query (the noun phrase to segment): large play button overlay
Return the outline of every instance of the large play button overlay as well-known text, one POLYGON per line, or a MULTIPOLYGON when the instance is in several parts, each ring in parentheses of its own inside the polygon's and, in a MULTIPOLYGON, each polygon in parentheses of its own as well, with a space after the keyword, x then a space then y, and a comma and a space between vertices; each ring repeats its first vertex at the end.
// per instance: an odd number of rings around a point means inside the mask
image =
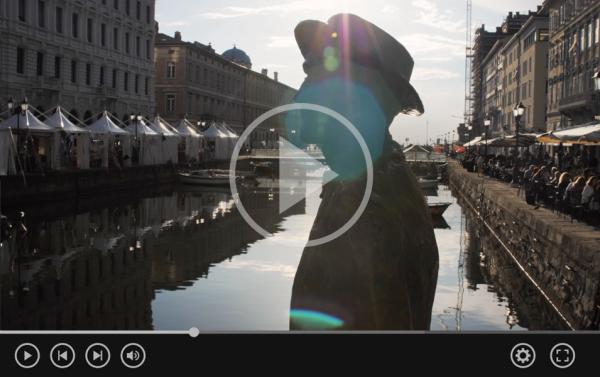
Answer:
POLYGON ((15 352, 15 360, 20 367, 27 369, 32 368, 39 362, 40 358, 40 354, 38 348, 34 345, 30 343, 24 343, 17 348, 15 352))
POLYGON ((86 361, 91 367, 96 368, 102 368, 107 365, 110 360, 110 352, 107 346, 100 343, 96 343, 89 346, 86 351, 85 356, 86 361))
POLYGON ((53 365, 54 365, 58 368, 66 368, 72 365, 75 359, 75 353, 72 347, 65 343, 59 343, 53 347, 50 353, 50 359, 53 365))
MULTIPOLYGON (((320 191, 320 186, 306 186, 307 166, 311 165, 311 169, 324 169, 326 166, 314 158, 284 139, 280 137, 279 162, 279 214, 281 214, 316 191, 320 191), (298 196, 297 192, 303 193, 298 196)), ((330 170, 323 177, 322 186, 334 179, 339 175, 330 170)))

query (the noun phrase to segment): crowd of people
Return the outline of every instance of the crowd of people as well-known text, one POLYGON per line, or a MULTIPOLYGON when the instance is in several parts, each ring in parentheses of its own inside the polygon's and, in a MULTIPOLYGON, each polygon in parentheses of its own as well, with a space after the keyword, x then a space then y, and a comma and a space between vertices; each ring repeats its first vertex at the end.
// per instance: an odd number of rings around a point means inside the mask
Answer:
POLYGON ((526 201, 530 204, 545 204, 554 206, 558 204, 561 208, 581 207, 593 211, 600 211, 600 172, 598 168, 598 159, 585 150, 572 154, 568 151, 556 154, 552 158, 547 152, 543 153, 538 147, 533 154, 528 151, 518 154, 514 150, 510 156, 500 155, 486 155, 478 153, 465 153, 460 160, 464 168, 471 172, 477 172, 478 176, 487 176, 517 183, 525 190, 526 201))

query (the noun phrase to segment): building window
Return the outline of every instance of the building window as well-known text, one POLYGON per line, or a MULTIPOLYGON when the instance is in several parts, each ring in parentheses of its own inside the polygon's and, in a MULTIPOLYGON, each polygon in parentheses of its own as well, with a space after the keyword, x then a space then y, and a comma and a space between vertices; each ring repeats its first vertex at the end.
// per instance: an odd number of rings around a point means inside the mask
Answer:
POLYGON ((44 72, 43 73, 44 67, 44 54, 40 52, 37 53, 37 57, 36 72, 37 76, 42 76, 44 72))
POLYGON ((204 85, 207 85, 208 74, 207 73, 207 68, 204 68, 204 79, 203 81, 204 85))
POLYGON ((105 68, 106 67, 101 66, 100 69, 99 82, 99 86, 104 86, 105 68))
POLYGON ((134 84, 135 82, 134 90, 136 94, 139 93, 139 75, 135 75, 135 79, 134 84))
POLYGON ((102 46, 106 46, 106 24, 101 24, 101 44, 102 46))
POLYGON ((591 48, 593 41, 592 29, 592 25, 591 23, 587 25, 587 29, 588 33, 587 38, 587 48, 591 48))
POLYGON ((63 32, 63 10, 61 7, 57 7, 56 10, 56 32, 62 34, 63 32))
POLYGON ((220 80, 221 82, 220 77, 220 73, 217 73, 217 89, 220 89, 220 80))
POLYGON ((140 1, 137 1, 136 6, 136 17, 139 21, 140 20, 141 14, 141 5, 140 1))
POLYGON ((151 6, 147 6, 146 19, 147 24, 150 24, 151 22, 151 6))
POLYGON ((118 10, 119 0, 114 0, 113 2, 113 6, 115 10, 118 10))
POLYGON ((149 77, 145 77, 145 95, 148 95, 149 91, 149 77))
POLYGON ((117 71, 118 70, 114 69, 112 71, 112 88, 116 88, 117 86, 117 71))
POLYGON ((597 17, 594 22, 595 34, 594 43, 597 44, 599 43, 600 39, 600 21, 597 17))
POLYGON ((61 57, 57 56, 55 56, 55 66, 54 77, 58 79, 60 79, 61 65, 61 57))
POLYGON ((118 50, 118 28, 114 28, 113 31, 113 48, 116 50, 118 50))
POLYGON ((526 60, 523 64, 523 75, 524 77, 527 73, 527 62, 526 60))
POLYGON ((150 40, 146 40, 146 57, 147 59, 151 59, 151 55, 150 40))
POLYGON ((175 95, 171 94, 170 94, 166 96, 166 111, 169 112, 174 112, 175 106, 175 95))
POLYGON ((91 64, 87 63, 86 64, 86 85, 91 85, 91 64))
POLYGON ((78 15, 77 13, 73 13, 72 16, 72 35, 74 38, 78 38, 78 15))
POLYGON ((16 72, 19 74, 24 74, 24 60, 25 52, 23 48, 17 48, 17 61, 16 72))
POLYGON ((138 35, 136 38, 136 56, 139 57, 140 57, 140 51, 141 45, 140 47, 141 41, 140 43, 140 38, 138 35))
POLYGON ((175 63, 176 62, 171 61, 167 62, 167 78, 175 78, 175 63))
POLYGON ((90 18, 88 18, 87 21, 87 41, 91 43, 93 42, 93 20, 90 18))
POLYGON ((45 2, 43 1, 38 1, 38 26, 42 28, 45 28, 45 2))
POLYGON ((124 74, 124 91, 128 92, 128 74, 126 71, 124 74))
POLYGON ((200 67, 198 64, 196 67, 196 82, 200 82, 200 67))
POLYGON ((214 87, 214 73, 215 72, 211 71, 211 76, 210 83, 211 87, 214 87))
POLYGON ((192 112, 192 99, 193 95, 190 93, 188 93, 188 102, 187 111, 190 115, 192 112))
POLYGON ((580 36, 580 51, 584 51, 585 47, 585 32, 583 28, 579 30, 580 36))
POLYGON ((77 61, 75 60, 71 60, 71 81, 72 83, 76 83, 77 81, 77 61))
POLYGON ((128 55, 130 52, 130 35, 129 33, 125 33, 125 51, 128 55))
POLYGON ((532 86, 532 81, 529 81, 528 86, 528 94, 530 98, 532 96, 531 92, 532 86))
POLYGON ((130 0, 126 0, 125 5, 125 7, 126 15, 128 15, 129 17, 130 13, 130 0))
POLYGON ((18 3, 18 17, 19 21, 24 22, 26 22, 26 0, 19 0, 18 3))
POLYGON ((530 123, 531 121, 531 106, 528 106, 527 111, 527 123, 530 123))

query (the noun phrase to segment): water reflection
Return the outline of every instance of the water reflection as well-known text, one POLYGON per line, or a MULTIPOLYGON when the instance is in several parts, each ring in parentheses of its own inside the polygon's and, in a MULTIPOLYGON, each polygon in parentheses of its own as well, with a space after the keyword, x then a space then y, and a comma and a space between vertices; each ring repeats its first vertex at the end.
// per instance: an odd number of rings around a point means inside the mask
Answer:
MULTIPOLYGON (((229 189, 204 188, 193 186, 162 186, 154 188, 132 190, 16 208, 4 208, 3 214, 11 220, 18 220, 21 211, 25 212, 24 224, 28 232, 12 229, 11 238, 0 245, 0 328, 24 330, 105 330, 188 329, 194 325, 201 330, 288 330, 291 288, 303 248, 282 248, 270 238, 265 239, 248 226, 239 213, 229 189)), ((436 200, 454 203, 434 223, 440 255, 440 267, 431 325, 431 330, 526 330, 561 329, 565 327, 532 286, 525 280, 493 241, 445 187, 440 186, 436 200)), ((293 185, 293 195, 315 192, 279 215, 280 184, 277 179, 261 178, 256 182, 248 181, 239 190, 240 199, 250 216, 262 227, 277 236, 301 241, 307 239, 319 202, 318 173, 314 182, 309 180, 305 187, 293 185)))

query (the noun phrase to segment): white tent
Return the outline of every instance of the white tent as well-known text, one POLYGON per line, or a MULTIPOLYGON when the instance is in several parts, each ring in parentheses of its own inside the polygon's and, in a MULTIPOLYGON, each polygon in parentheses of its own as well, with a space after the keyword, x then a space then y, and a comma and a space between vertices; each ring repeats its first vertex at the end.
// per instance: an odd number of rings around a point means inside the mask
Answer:
POLYGON ((185 141, 185 154, 187 159, 191 161, 199 161, 199 153, 200 151, 199 146, 201 134, 197 132, 190 122, 184 119, 185 120, 180 121, 175 128, 177 132, 179 132, 185 141))
POLYGON ((178 161, 178 147, 181 135, 164 121, 164 120, 157 115, 148 126, 156 132, 163 135, 164 137, 161 141, 161 157, 162 155, 161 163, 166 163, 171 160, 175 165, 178 161))
POLYGON ((147 124, 142 121, 127 126, 126 129, 132 133, 134 137, 134 141, 137 137, 140 146, 139 161, 139 165, 150 165, 162 163, 161 150, 162 136, 157 132, 156 132, 147 124))
MULTIPOLYGON (((110 119, 106 111, 104 111, 100 119, 99 119, 91 125, 85 128, 95 134, 102 135, 101 140, 103 144, 91 148, 83 142, 81 146, 78 144, 77 152, 79 165, 84 165, 79 163, 80 160, 84 162, 86 154, 91 149, 96 153, 96 158, 102 158, 102 167, 109 167, 109 155, 116 158, 114 151, 113 143, 119 141, 123 149, 123 156, 131 156, 130 141, 132 136, 130 132, 119 127, 110 119)), ((130 159, 126 159, 125 165, 129 165, 130 159)), ((88 157, 88 167, 89 165, 89 154, 88 157)), ((85 166, 80 166, 81 168, 85 168, 85 166)))
POLYGON ((229 144, 230 146, 230 139, 228 135, 220 131, 215 123, 212 123, 208 129, 203 132, 203 136, 205 137, 208 142, 209 148, 212 154, 212 157, 216 160, 225 160, 230 159, 231 154, 229 144))
POLYGON ((51 127, 55 128, 59 131, 63 131, 70 135, 67 140, 63 135, 58 135, 54 138, 53 147, 58 152, 52 156, 57 160, 52 164, 58 169, 61 164, 60 157, 66 150, 65 157, 69 159, 71 155, 72 141, 74 139, 72 134, 77 134, 77 144, 82 143, 86 143, 82 140, 87 137, 81 133, 87 132, 83 128, 75 125, 62 113, 60 106, 58 106, 55 110, 54 114, 44 121, 43 123, 51 127))
POLYGON ((235 131, 233 131, 233 129, 223 122, 220 127, 220 131, 227 135, 229 138, 228 144, 229 148, 228 153, 228 158, 226 159, 231 159, 232 155, 233 155, 233 151, 239 139, 239 137, 235 131))
MULTIPOLYGON (((17 132, 23 136, 17 138, 17 143, 21 144, 33 141, 32 136, 39 137, 36 151, 29 143, 29 150, 35 154, 30 157, 35 157, 38 161, 43 162, 40 156, 45 156, 50 168, 59 168, 55 165, 58 159, 58 155, 59 151, 54 147, 54 139, 60 136, 55 128, 48 126, 34 116, 28 109, 25 114, 21 113, 14 115, 0 124, 0 129, 4 126, 10 128, 13 132, 17 132)), ((20 144, 17 148, 23 148, 20 144)))

